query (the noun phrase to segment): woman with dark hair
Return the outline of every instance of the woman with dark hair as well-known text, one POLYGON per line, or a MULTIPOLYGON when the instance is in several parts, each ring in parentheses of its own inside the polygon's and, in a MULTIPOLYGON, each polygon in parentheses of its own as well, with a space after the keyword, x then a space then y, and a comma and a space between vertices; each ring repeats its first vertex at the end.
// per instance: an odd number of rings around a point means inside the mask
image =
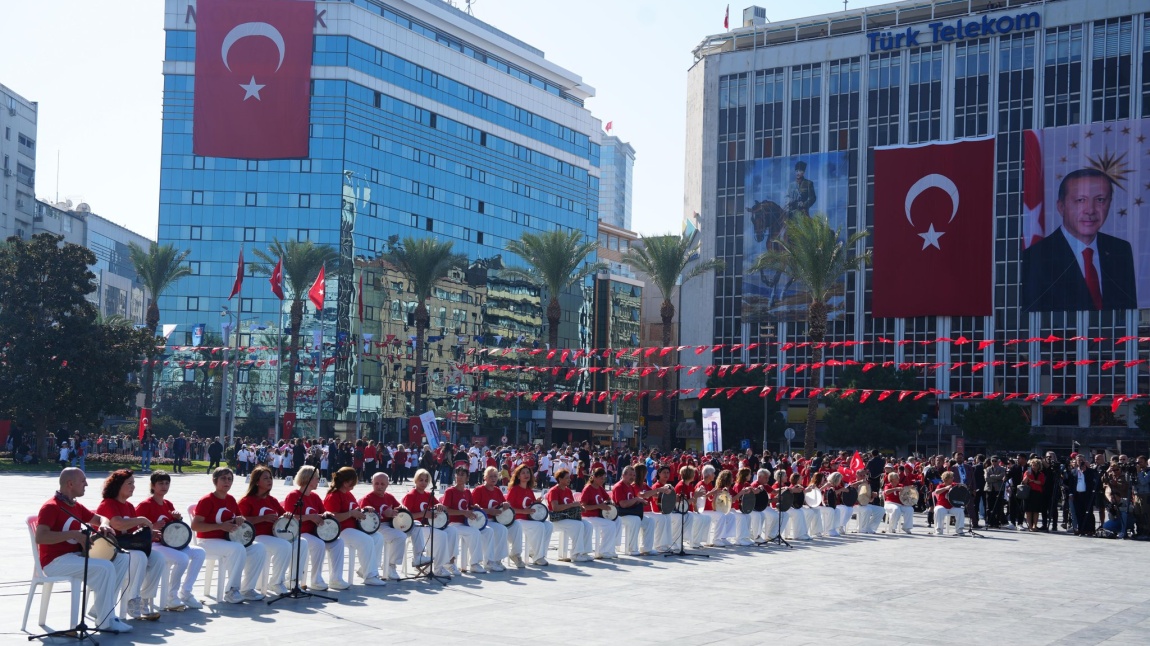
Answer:
MULTIPOLYGON (((330 543, 326 543, 315 536, 316 524, 332 514, 324 509, 323 502, 315 491, 319 480, 318 469, 312 465, 304 465, 297 472, 294 479, 295 488, 286 495, 283 506, 288 511, 295 510, 300 499, 304 499, 299 505, 301 552, 306 552, 308 569, 310 573, 309 589, 321 591, 327 590, 329 586, 324 580, 322 573, 325 555, 330 562, 329 570, 332 577, 331 590, 344 590, 351 586, 343 580, 344 544, 341 537, 330 543)), ((302 580, 302 565, 299 575, 302 580)))
POLYGON ((351 492, 358 482, 357 470, 353 467, 343 466, 335 473, 328 491, 324 499, 324 509, 334 515, 335 520, 340 523, 341 530, 340 537, 358 561, 359 566, 357 573, 363 580, 365 585, 374 586, 382 586, 386 583, 379 575, 379 567, 384 547, 385 537, 378 532, 369 535, 358 528, 357 522, 366 516, 351 492))
MULTIPOLYGON (((206 557, 204 550, 199 547, 190 544, 179 550, 168 547, 160 543, 158 537, 152 547, 153 553, 158 552, 169 560, 169 575, 168 598, 161 601, 163 610, 176 611, 187 609, 202 609, 202 605, 194 596, 193 589, 206 557)), ((151 521, 156 532, 161 532, 169 522, 182 521, 183 517, 166 497, 170 487, 171 477, 165 470, 155 470, 150 477, 150 497, 136 505, 136 512, 151 521)), ((145 589, 145 593, 151 591, 153 596, 155 592, 150 589, 145 589)))
POLYGON ((260 601, 264 596, 254 588, 262 581, 267 561, 267 552, 262 544, 254 542, 245 548, 242 544, 229 539, 229 533, 241 527, 247 521, 240 513, 238 503, 229 493, 235 478, 231 468, 219 467, 212 474, 214 490, 200 499, 195 505, 191 528, 196 533, 200 545, 208 555, 218 558, 227 576, 226 591, 222 602, 236 604, 246 601, 260 601))
POLYGON ((265 592, 278 595, 285 594, 290 590, 284 581, 291 561, 292 548, 291 543, 273 534, 274 523, 286 513, 278 500, 270 495, 274 482, 273 474, 268 466, 260 465, 252 469, 246 494, 239 500, 240 513, 253 525, 255 536, 254 541, 264 546, 270 561, 270 577, 265 592))
MULTIPOLYGON (((135 486, 134 474, 131 470, 121 469, 110 474, 105 480, 102 493, 102 500, 95 513, 106 518, 118 537, 143 529, 150 532, 152 528, 151 520, 137 514, 135 507, 127 500, 134 494, 135 486)), ((162 572, 167 568, 167 560, 154 550, 149 557, 139 550, 133 549, 127 552, 130 560, 127 579, 128 613, 133 619, 157 620, 160 614, 152 608, 151 599, 145 601, 141 597, 141 589, 154 589, 162 572)))
MULTIPOLYGON (((512 483, 505 498, 516 513, 516 522, 521 524, 527 548, 527 556, 534 566, 547 566, 545 557, 553 530, 550 520, 537 521, 530 519, 530 507, 537 502, 534 492, 535 485, 533 467, 521 463, 512 474, 512 483)), ((512 544, 510 558, 513 564, 520 568, 525 566, 520 552, 522 545, 512 544)))
POLYGON ((417 523, 410 532, 414 562, 417 568, 430 566, 434 575, 450 578, 452 574, 447 568, 447 564, 454 555, 454 547, 449 540, 446 532, 431 525, 435 513, 446 511, 430 490, 433 478, 428 470, 420 468, 416 471, 412 479, 414 488, 407 493, 402 500, 402 504, 413 516, 417 523))

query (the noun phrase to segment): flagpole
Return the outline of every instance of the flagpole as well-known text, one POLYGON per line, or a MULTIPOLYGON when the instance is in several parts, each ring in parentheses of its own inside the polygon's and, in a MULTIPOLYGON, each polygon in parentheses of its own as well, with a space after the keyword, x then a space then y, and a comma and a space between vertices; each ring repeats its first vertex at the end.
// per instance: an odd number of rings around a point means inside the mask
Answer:
POLYGON ((357 362, 358 374, 358 382, 356 404, 357 402, 356 417, 355 423, 356 425, 354 439, 358 441, 360 437, 361 403, 363 384, 363 349, 362 326, 361 321, 361 338, 358 344, 357 362))
POLYGON ((281 414, 280 404, 282 359, 283 325, 283 304, 282 300, 279 309, 278 347, 275 366, 276 378, 275 405, 275 432, 277 440, 281 439, 281 422, 280 418, 281 414))

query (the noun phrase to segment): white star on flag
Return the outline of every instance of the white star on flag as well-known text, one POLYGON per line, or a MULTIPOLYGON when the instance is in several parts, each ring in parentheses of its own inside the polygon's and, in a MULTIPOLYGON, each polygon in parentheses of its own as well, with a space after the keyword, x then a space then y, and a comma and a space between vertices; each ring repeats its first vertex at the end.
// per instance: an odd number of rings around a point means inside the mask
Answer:
POLYGON ((258 100, 262 100, 258 93, 267 85, 257 84, 253 75, 248 84, 240 84, 240 87, 244 89, 245 91, 244 101, 253 97, 258 100))
POLYGON ((938 242, 940 237, 946 233, 944 232, 936 231, 933 226, 931 223, 927 232, 916 234, 924 240, 922 248, 924 250, 931 246, 941 250, 938 242))

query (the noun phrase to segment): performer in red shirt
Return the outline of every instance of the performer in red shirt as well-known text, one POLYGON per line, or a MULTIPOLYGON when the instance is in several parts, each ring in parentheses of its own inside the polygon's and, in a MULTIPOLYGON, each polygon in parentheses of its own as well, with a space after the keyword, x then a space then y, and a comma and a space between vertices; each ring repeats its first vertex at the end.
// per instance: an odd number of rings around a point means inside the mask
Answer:
POLYGON ((778 533, 779 527, 779 512, 771 503, 775 498, 775 488, 771 483, 771 471, 765 467, 759 469, 756 473, 756 479, 748 487, 756 494, 755 511, 750 512, 750 534, 753 540, 764 541, 774 539, 778 533))
POLYGON ((471 493, 467 487, 469 475, 468 465, 458 465, 453 470, 454 484, 444 492, 443 503, 449 517, 449 524, 445 530, 456 551, 457 557, 452 559, 449 568, 455 576, 460 573, 456 563, 463 563, 470 574, 481 574, 487 572, 481 563, 484 559, 482 540, 479 531, 468 524, 468 520, 474 517, 478 519, 483 513, 473 505, 471 493))
MULTIPOLYGON (((564 562, 571 561, 583 562, 592 560, 590 543, 593 529, 590 523, 580 519, 568 518, 557 520, 552 518, 553 530, 558 533, 558 544, 559 560, 564 562)), ((567 468, 560 468, 555 473, 556 484, 546 493, 546 504, 553 514, 581 508, 581 504, 576 501, 574 492, 570 489, 571 473, 567 468)))
POLYGON ((645 484, 645 467, 643 467, 644 477, 637 477, 637 466, 627 465, 622 470, 619 481, 611 489, 611 500, 621 512, 615 523, 619 530, 626 532, 625 552, 630 556, 650 554, 652 538, 655 528, 655 520, 651 514, 635 515, 628 515, 624 510, 629 508, 642 510, 647 505, 647 500, 655 496, 645 484), (640 549, 640 532, 648 538, 640 549))
POLYGON ((959 536, 964 535, 965 516, 963 507, 954 507, 949 500, 949 493, 956 486, 954 480, 954 473, 950 471, 944 471, 941 476, 941 485, 934 490, 933 495, 935 504, 934 513, 936 524, 935 534, 944 535, 947 524, 947 517, 952 515, 955 519, 955 533, 959 536))
POLYGON ((228 540, 228 534, 238 528, 246 521, 239 512, 238 502, 229 494, 234 478, 233 472, 228 467, 218 467, 212 474, 215 490, 201 498, 195 506, 191 526, 207 555, 219 558, 226 575, 226 591, 223 601, 227 603, 238 603, 263 600, 263 595, 255 589, 262 581, 267 561, 267 552, 262 544, 254 542, 246 548, 242 544, 228 540))
MULTIPOLYGON (((95 512, 105 519, 119 537, 138 531, 150 533, 153 525, 147 518, 137 515, 134 506, 127 500, 134 494, 135 480, 133 472, 124 468, 113 472, 106 478, 102 492, 103 498, 95 512)), ((127 554, 130 559, 128 589, 125 593, 128 597, 128 615, 134 619, 154 621, 159 619, 159 613, 153 609, 151 597, 145 600, 141 598, 141 590, 156 588, 160 575, 166 571, 168 564, 164 556, 157 552, 148 555, 136 549, 130 549, 127 554)))
POLYGON ((287 512, 295 514, 300 520, 300 528, 301 552, 306 550, 310 581, 307 586, 311 590, 323 591, 329 589, 329 585, 324 580, 322 572, 325 560, 329 562, 329 569, 332 579, 331 590, 344 590, 351 586, 343 579, 344 543, 339 539, 327 544, 315 535, 316 523, 327 517, 334 518, 334 514, 326 511, 322 500, 315 491, 318 485, 319 477, 318 469, 311 465, 304 465, 297 471, 294 481, 296 488, 289 492, 283 501, 283 507, 287 512))
POLYGON ((705 518, 709 522, 708 533, 702 537, 704 545, 708 547, 733 545, 730 539, 734 532, 733 519, 729 513, 720 513, 714 509, 714 499, 719 493, 724 492, 730 495, 733 484, 733 478, 731 472, 724 470, 722 479, 717 479, 716 469, 712 464, 705 464, 702 471, 703 478, 696 491, 703 494, 704 506, 701 518, 705 518))
POLYGON ((900 521, 902 525, 902 531, 907 534, 911 534, 913 527, 913 507, 901 503, 900 496, 903 486, 900 482, 900 475, 896 472, 892 472, 887 475, 887 485, 883 490, 884 502, 884 507, 889 518, 889 526, 891 533, 895 532, 900 521))
POLYGON ((265 465, 260 465, 251 471, 247 493, 238 501, 240 513, 254 528, 255 540, 264 546, 270 562, 270 578, 267 590, 272 594, 286 594, 289 590, 285 580, 291 559, 292 547, 288 541, 273 535, 273 526, 285 513, 278 500, 270 494, 274 480, 272 472, 265 465))
POLYGON ((618 539, 618 524, 614 521, 607 520, 602 517, 602 510, 611 504, 609 495, 604 487, 606 476, 605 468, 599 467, 592 469, 590 482, 584 487, 580 494, 580 501, 583 506, 582 517, 592 524, 594 532, 592 539, 593 556, 598 559, 611 559, 618 558, 615 547, 618 539))
POLYGON ((447 564, 454 555, 454 546, 444 531, 430 526, 430 522, 436 513, 447 513, 429 489, 431 485, 431 474, 425 469, 417 469, 412 481, 414 488, 405 495, 402 501, 404 507, 409 510, 418 522, 410 532, 415 562, 417 567, 421 568, 430 566, 434 575, 449 578, 453 575, 447 568, 447 564))
POLYGON ((509 543, 518 546, 522 545, 522 530, 520 524, 514 521, 507 527, 495 520, 495 516, 505 509, 511 509, 498 485, 500 478, 498 470, 495 466, 489 466, 484 469, 482 483, 471 491, 473 504, 489 516, 487 525, 481 533, 484 542, 485 566, 488 571, 501 572, 505 570, 502 560, 507 559, 509 543))
MULTIPOLYGON (((106 518, 89 510, 76 500, 86 492, 87 481, 83 471, 75 467, 62 469, 59 478, 59 490, 39 508, 35 528, 35 541, 38 548, 40 564, 47 576, 64 576, 81 579, 85 571, 85 560, 81 553, 81 546, 89 540, 87 532, 92 531, 92 538, 113 536, 114 532, 106 523, 106 518)), ((131 631, 133 627, 115 616, 115 605, 118 599, 118 591, 125 582, 128 575, 129 558, 118 558, 114 561, 92 558, 87 561, 88 588, 95 594, 91 610, 96 620, 96 627, 102 631, 120 633, 131 631)))
POLYGON ((379 566, 384 544, 384 538, 376 532, 369 535, 358 528, 357 521, 362 520, 365 515, 352 491, 358 481, 356 469, 344 466, 336 471, 324 500, 324 509, 334 515, 335 520, 340 523, 340 538, 355 555, 358 565, 357 574, 362 578, 365 585, 374 586, 382 586, 386 583, 379 575, 379 566))
MULTIPOLYGON (((158 536, 169 522, 183 521, 183 515, 178 512, 171 501, 165 499, 170 488, 171 478, 165 470, 154 470, 150 476, 150 486, 151 497, 137 504, 136 513, 148 519, 158 534, 152 549, 165 555, 170 565, 168 593, 168 599, 162 601, 164 610, 177 611, 188 609, 202 609, 202 603, 194 597, 194 587, 206 558, 206 554, 203 549, 190 543, 182 549, 176 550, 160 543, 158 536)), ((154 591, 145 589, 142 593, 149 597, 154 595, 154 591)))
MULTIPOLYGON (((527 549, 527 556, 533 565, 542 566, 548 565, 545 557, 553 530, 553 525, 549 520, 537 521, 529 519, 530 507, 537 501, 533 491, 535 484, 533 470, 525 465, 519 465, 512 474, 512 483, 507 492, 507 500, 516 513, 516 523, 521 525, 527 549)), ((523 560, 518 552, 518 545, 512 543, 510 559, 517 567, 524 567, 523 560)))
POLYGON ((751 470, 747 466, 737 470, 734 485, 731 490, 732 496, 732 512, 734 527, 733 531, 735 544, 742 546, 748 546, 753 544, 750 539, 751 519, 751 513, 743 513, 741 506, 741 497, 751 486, 751 470))
POLYGON ((384 547, 381 557, 380 564, 386 563, 388 568, 387 579, 399 580, 398 568, 402 561, 406 548, 407 534, 394 528, 390 524, 390 519, 395 518, 396 512, 401 506, 398 500, 391 494, 387 490, 390 483, 390 479, 386 472, 378 472, 372 478, 372 491, 359 500, 360 508, 372 508, 380 515, 382 523, 376 533, 382 536, 384 541, 384 547))
MULTIPOLYGON (((682 514, 682 521, 686 524, 685 528, 676 527, 672 529, 681 531, 682 543, 686 543, 679 548, 700 548, 710 527, 709 519, 704 518, 696 507, 697 501, 695 490, 697 486, 695 468, 688 463, 679 468, 679 481, 674 488, 679 500, 687 502, 689 510, 686 514, 682 514)), ((675 535, 673 540, 678 540, 681 535, 675 535)), ((675 519, 672 519, 672 523, 676 523, 675 519)))
MULTIPOLYGON (((783 534, 789 540, 810 540, 811 536, 808 529, 806 515, 803 508, 803 498, 805 490, 802 484, 802 475, 797 472, 789 474, 789 484, 785 484, 780 488, 780 492, 785 489, 790 491, 794 502, 792 508, 782 514, 783 534)), ((783 483, 787 483, 786 472, 780 473, 776 471, 776 480, 783 483)))

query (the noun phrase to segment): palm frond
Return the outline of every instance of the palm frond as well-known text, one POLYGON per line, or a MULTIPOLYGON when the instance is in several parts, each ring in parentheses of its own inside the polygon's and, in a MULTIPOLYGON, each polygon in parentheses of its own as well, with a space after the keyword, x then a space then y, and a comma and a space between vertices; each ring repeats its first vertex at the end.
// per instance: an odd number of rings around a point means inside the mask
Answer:
POLYGON ((776 242, 774 247, 759 256, 748 271, 755 272, 767 270, 778 271, 792 277, 807 289, 813 302, 826 302, 835 288, 836 283, 848 272, 861 268, 870 263, 870 251, 858 255, 855 250, 859 243, 869 235, 869 231, 861 231, 843 240, 840 231, 832 228, 825 216, 797 217, 788 225, 785 238, 776 242))
POLYGON ((129 245, 130 259, 140 281, 150 293, 153 300, 158 300, 160 295, 179 279, 190 274, 190 269, 182 264, 190 252, 187 250, 179 251, 171 244, 151 244, 147 251, 132 241, 129 245))
POLYGON ((430 237, 417 239, 409 237, 394 246, 383 255, 384 259, 396 267, 398 271, 406 277, 410 284, 410 289, 421 304, 430 297, 436 283, 447 276, 452 268, 465 267, 467 263, 466 255, 452 253, 453 244, 451 241, 441 242, 430 237))
POLYGON ((254 248, 253 253, 260 261, 248 263, 255 274, 270 276, 279 259, 283 258, 283 272, 286 296, 294 300, 301 300, 314 282, 321 268, 328 264, 329 269, 333 268, 339 256, 337 251, 329 245, 318 245, 310 241, 301 242, 292 240, 285 242, 275 239, 266 250, 254 248))
POLYGON ((725 266, 722 261, 714 259, 692 263, 691 257, 695 249, 696 235, 684 236, 673 234, 663 234, 655 236, 643 236, 639 244, 633 246, 623 257, 623 262, 651 278, 665 300, 669 298, 674 289, 681 281, 685 282, 709 271, 720 270, 725 266))
POLYGON ((587 263, 586 259, 597 250, 597 241, 587 240, 582 232, 554 230, 538 233, 524 232, 518 240, 508 241, 506 249, 522 259, 527 268, 511 268, 504 270, 507 275, 543 285, 553 297, 587 276, 604 268, 603 263, 587 263))

